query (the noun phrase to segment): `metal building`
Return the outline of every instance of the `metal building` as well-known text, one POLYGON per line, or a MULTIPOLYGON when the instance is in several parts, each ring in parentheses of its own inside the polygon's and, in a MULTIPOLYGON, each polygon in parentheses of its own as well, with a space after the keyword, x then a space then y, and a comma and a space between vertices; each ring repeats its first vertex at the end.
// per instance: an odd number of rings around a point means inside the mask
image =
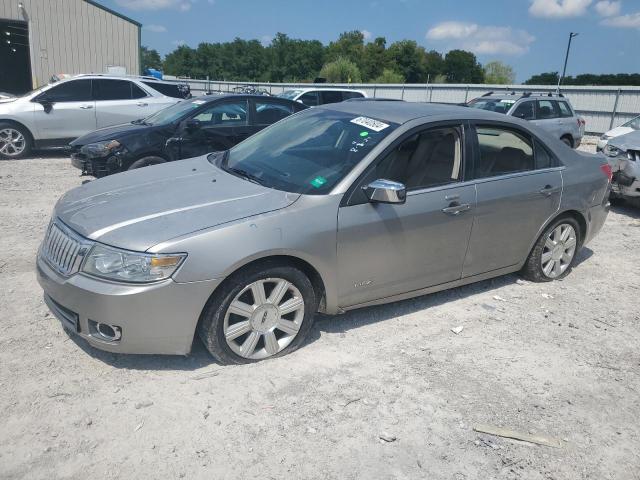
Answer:
POLYGON ((99 73, 108 72, 134 74, 140 74, 140 42, 141 24, 92 0, 0 0, 0 92, 22 93, 47 83, 54 74, 99 73))

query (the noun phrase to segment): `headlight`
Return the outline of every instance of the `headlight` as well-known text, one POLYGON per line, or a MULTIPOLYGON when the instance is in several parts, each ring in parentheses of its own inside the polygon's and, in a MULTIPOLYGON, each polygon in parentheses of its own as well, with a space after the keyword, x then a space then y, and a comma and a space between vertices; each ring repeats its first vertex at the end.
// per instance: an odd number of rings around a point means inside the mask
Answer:
POLYGON ((154 282, 168 278, 177 270, 187 254, 148 254, 128 251, 97 244, 91 250, 84 263, 82 271, 91 275, 117 281, 140 283, 154 282))
POLYGON ((121 143, 116 140, 111 140, 109 141, 92 143, 86 145, 81 148, 81 152, 91 156, 105 156, 111 152, 116 150, 121 147, 121 143))
POLYGON ((607 144, 604 148, 604 152, 606 156, 612 157, 616 157, 622 153, 622 150, 610 144, 607 144))

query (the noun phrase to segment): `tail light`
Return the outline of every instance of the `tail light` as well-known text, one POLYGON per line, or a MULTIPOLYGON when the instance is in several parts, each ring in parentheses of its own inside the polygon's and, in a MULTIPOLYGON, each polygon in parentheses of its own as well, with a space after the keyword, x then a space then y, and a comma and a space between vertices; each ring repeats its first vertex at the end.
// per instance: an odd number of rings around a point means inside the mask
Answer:
POLYGON ((613 175, 612 168, 608 163, 606 164, 599 165, 602 172, 606 175, 609 181, 611 181, 613 175))
POLYGON ((586 125, 586 121, 582 118, 578 118, 577 121, 578 127, 582 127, 586 125))

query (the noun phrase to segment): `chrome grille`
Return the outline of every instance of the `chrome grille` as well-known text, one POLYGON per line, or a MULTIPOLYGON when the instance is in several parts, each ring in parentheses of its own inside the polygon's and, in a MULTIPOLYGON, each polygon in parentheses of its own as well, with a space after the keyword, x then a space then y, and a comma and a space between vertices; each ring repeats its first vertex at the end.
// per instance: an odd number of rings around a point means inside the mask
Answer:
POLYGON ((41 256, 49 265, 63 275, 68 276, 78 271, 84 257, 88 250, 90 243, 64 226, 52 222, 49 227, 46 235, 41 247, 41 256))

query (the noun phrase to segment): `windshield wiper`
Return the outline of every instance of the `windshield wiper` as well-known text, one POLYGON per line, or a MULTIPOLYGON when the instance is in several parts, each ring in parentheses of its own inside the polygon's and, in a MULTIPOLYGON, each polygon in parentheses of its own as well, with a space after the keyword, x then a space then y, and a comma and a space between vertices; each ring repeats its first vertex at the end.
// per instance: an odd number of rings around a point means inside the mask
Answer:
POLYGON ((226 167, 225 170, 235 175, 257 184, 260 185, 264 185, 263 180, 256 176, 250 173, 245 170, 232 167, 226 167))

